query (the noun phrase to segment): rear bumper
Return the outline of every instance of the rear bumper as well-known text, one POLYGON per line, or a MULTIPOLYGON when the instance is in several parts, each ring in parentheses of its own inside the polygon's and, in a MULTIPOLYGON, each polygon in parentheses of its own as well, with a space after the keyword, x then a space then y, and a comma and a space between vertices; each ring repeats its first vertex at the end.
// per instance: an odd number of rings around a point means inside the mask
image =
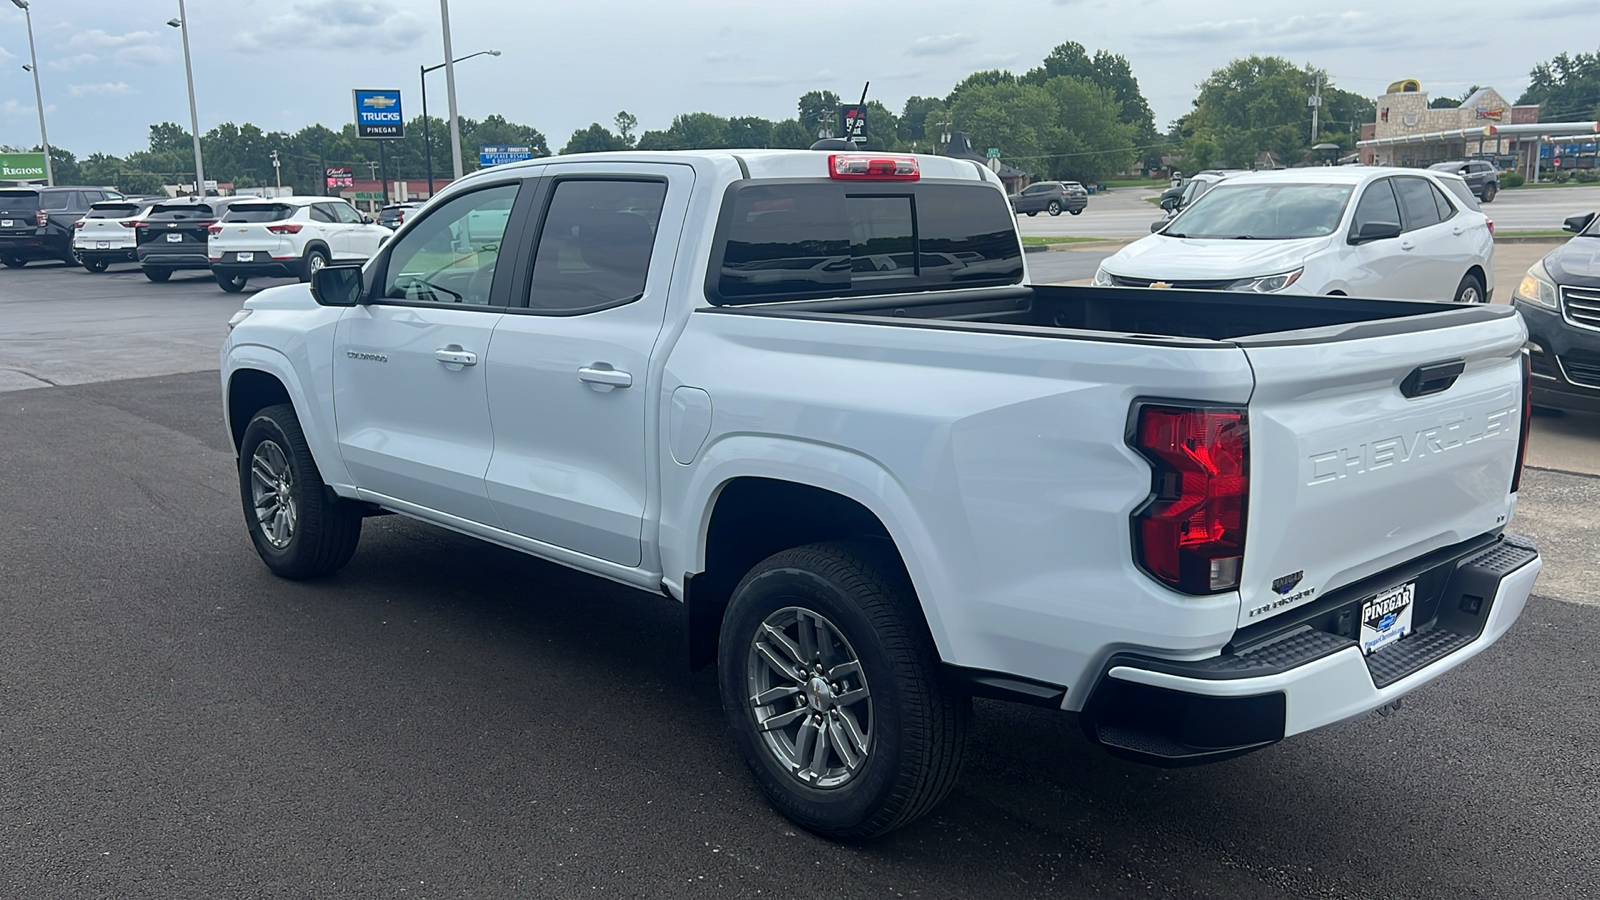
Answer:
POLYGON ((266 262, 241 263, 227 262, 211 262, 210 267, 216 274, 226 277, 303 277, 305 270, 305 262, 303 257, 285 260, 270 260, 266 262))
POLYGON ((80 247, 73 248, 84 261, 97 261, 114 262, 137 261, 136 249, 132 247, 108 249, 95 249, 80 247))
POLYGON ((203 247, 196 251, 161 252, 148 250, 142 245, 137 251, 137 258, 143 268, 175 270, 180 269, 211 269, 211 263, 203 247))
POLYGON ((46 230, 27 234, 12 234, 0 235, 0 257, 7 257, 25 259, 59 259, 70 253, 70 243, 61 235, 53 234, 46 230))
POLYGON ((1134 653, 1117 653, 1108 660, 1079 717, 1088 737, 1115 755, 1161 766, 1193 765, 1232 757, 1384 706, 1440 676, 1488 647, 1507 631, 1523 609, 1542 563, 1528 539, 1508 535, 1489 544, 1471 542, 1472 548, 1396 575, 1394 583, 1417 582, 1416 632, 1367 657, 1352 635, 1336 633, 1340 614, 1373 595, 1372 579, 1332 595, 1322 614, 1214 658, 1195 662, 1163 660, 1134 653))

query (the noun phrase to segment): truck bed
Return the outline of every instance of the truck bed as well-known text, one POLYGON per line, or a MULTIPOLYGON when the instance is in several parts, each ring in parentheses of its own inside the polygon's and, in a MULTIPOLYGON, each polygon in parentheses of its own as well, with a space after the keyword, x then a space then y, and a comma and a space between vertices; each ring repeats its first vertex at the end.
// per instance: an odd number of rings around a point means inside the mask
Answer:
POLYGON ((1509 307, 1481 305, 1465 307, 1450 303, 1361 299, 1339 296, 1293 296, 1182 290, 1041 285, 778 303, 722 308, 718 311, 870 322, 892 317, 925 327, 965 327, 986 330, 1042 329, 1104 339, 1190 339, 1233 342, 1242 345, 1280 344, 1298 339, 1318 342, 1424 330, 1513 314, 1509 307))

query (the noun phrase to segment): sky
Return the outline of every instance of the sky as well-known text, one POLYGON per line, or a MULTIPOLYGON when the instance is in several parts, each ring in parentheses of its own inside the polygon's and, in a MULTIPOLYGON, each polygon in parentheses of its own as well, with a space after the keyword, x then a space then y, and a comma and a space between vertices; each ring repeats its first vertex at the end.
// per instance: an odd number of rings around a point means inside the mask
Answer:
MULTIPOLYGON (((996 67, 1023 73, 1066 39, 1126 56, 1162 128, 1189 109, 1198 83, 1229 60, 1254 53, 1279 55, 1326 69, 1342 89, 1373 97, 1400 78, 1417 78, 1432 95, 1458 95, 1473 84, 1493 86, 1513 102, 1527 84, 1529 68, 1562 52, 1594 52, 1600 45, 1600 4, 1595 0, 1544 0, 1507 14, 1504 6, 1473 0, 1348 1, 1323 7, 1272 0, 990 0, 921 0, 893 3, 853 0, 449 0, 454 55, 497 48, 501 57, 482 56, 457 66, 459 114, 477 118, 496 113, 540 129, 555 150, 576 130, 626 109, 639 119, 639 131, 666 128, 675 114, 695 111, 789 119, 800 93, 825 88, 853 100, 870 80, 870 96, 898 111, 909 95, 941 96, 972 71, 996 67)), ((229 121, 289 132, 317 121, 336 129, 352 119, 351 88, 399 88, 407 119, 419 113, 418 67, 444 61, 438 0, 187 0, 200 129, 229 121)), ((166 120, 189 126, 181 37, 166 21, 178 15, 178 0, 31 0, 50 142, 83 156, 95 151, 122 154, 146 147, 149 124, 166 120)), ((24 13, 0 1, 0 144, 34 146, 39 138, 24 13)), ((429 112, 442 117, 446 107, 444 71, 429 74, 429 112)))

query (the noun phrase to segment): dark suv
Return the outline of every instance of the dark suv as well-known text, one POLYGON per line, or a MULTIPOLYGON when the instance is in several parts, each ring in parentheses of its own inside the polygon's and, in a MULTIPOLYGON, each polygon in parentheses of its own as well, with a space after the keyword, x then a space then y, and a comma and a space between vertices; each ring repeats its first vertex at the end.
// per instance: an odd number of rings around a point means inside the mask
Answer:
POLYGON ((1077 182, 1039 182, 1025 188, 1019 193, 1008 196, 1014 213, 1032 215, 1042 211, 1055 217, 1065 210, 1074 215, 1080 214, 1087 206, 1087 191, 1077 182))
POLYGON ((135 226, 137 239, 136 254, 144 274, 150 281, 163 282, 168 281, 174 271, 182 269, 210 271, 211 263, 208 254, 209 228, 218 222, 229 205, 238 200, 256 200, 252 197, 184 197, 164 201, 154 206, 135 226))
POLYGON ((1521 314, 1528 333, 1534 405, 1542 407, 1600 412, 1600 262, 1600 215, 1593 213, 1567 218, 1563 228, 1576 236, 1532 265, 1513 294, 1512 304, 1521 314))
POLYGON ((1499 189, 1500 172, 1493 164, 1484 160, 1456 160, 1437 163, 1429 166, 1430 170, 1459 175, 1465 180, 1475 196, 1483 203, 1491 203, 1499 189))
POLYGON ((54 259, 73 264, 78 262, 72 247, 73 225, 88 212, 92 203, 123 197, 119 192, 101 187, 59 186, 49 187, 0 187, 0 262, 9 267, 21 267, 31 260, 54 259))

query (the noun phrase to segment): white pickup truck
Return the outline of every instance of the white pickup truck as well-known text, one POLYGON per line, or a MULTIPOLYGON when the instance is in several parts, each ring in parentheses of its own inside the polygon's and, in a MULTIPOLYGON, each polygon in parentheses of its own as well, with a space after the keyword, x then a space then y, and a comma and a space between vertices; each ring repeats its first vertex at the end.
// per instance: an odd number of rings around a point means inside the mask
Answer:
POLYGON ((823 835, 858 840, 895 829, 932 809, 956 781, 972 695, 1038 704, 1076 714, 1089 738, 1115 754, 1166 766, 1227 758, 1389 704, 1488 647, 1518 618, 1541 564, 1533 546, 1505 531, 1514 511, 1529 410, 1523 322, 1509 307, 1032 284, 1004 190, 986 168, 953 158, 817 151, 585 154, 496 167, 456 182, 416 213, 365 266, 327 266, 308 285, 266 289, 244 303, 220 356, 223 399, 250 538, 272 571, 295 580, 334 572, 353 556, 364 515, 396 512, 681 601, 690 664, 716 663, 730 727, 754 776, 782 814, 823 835))

